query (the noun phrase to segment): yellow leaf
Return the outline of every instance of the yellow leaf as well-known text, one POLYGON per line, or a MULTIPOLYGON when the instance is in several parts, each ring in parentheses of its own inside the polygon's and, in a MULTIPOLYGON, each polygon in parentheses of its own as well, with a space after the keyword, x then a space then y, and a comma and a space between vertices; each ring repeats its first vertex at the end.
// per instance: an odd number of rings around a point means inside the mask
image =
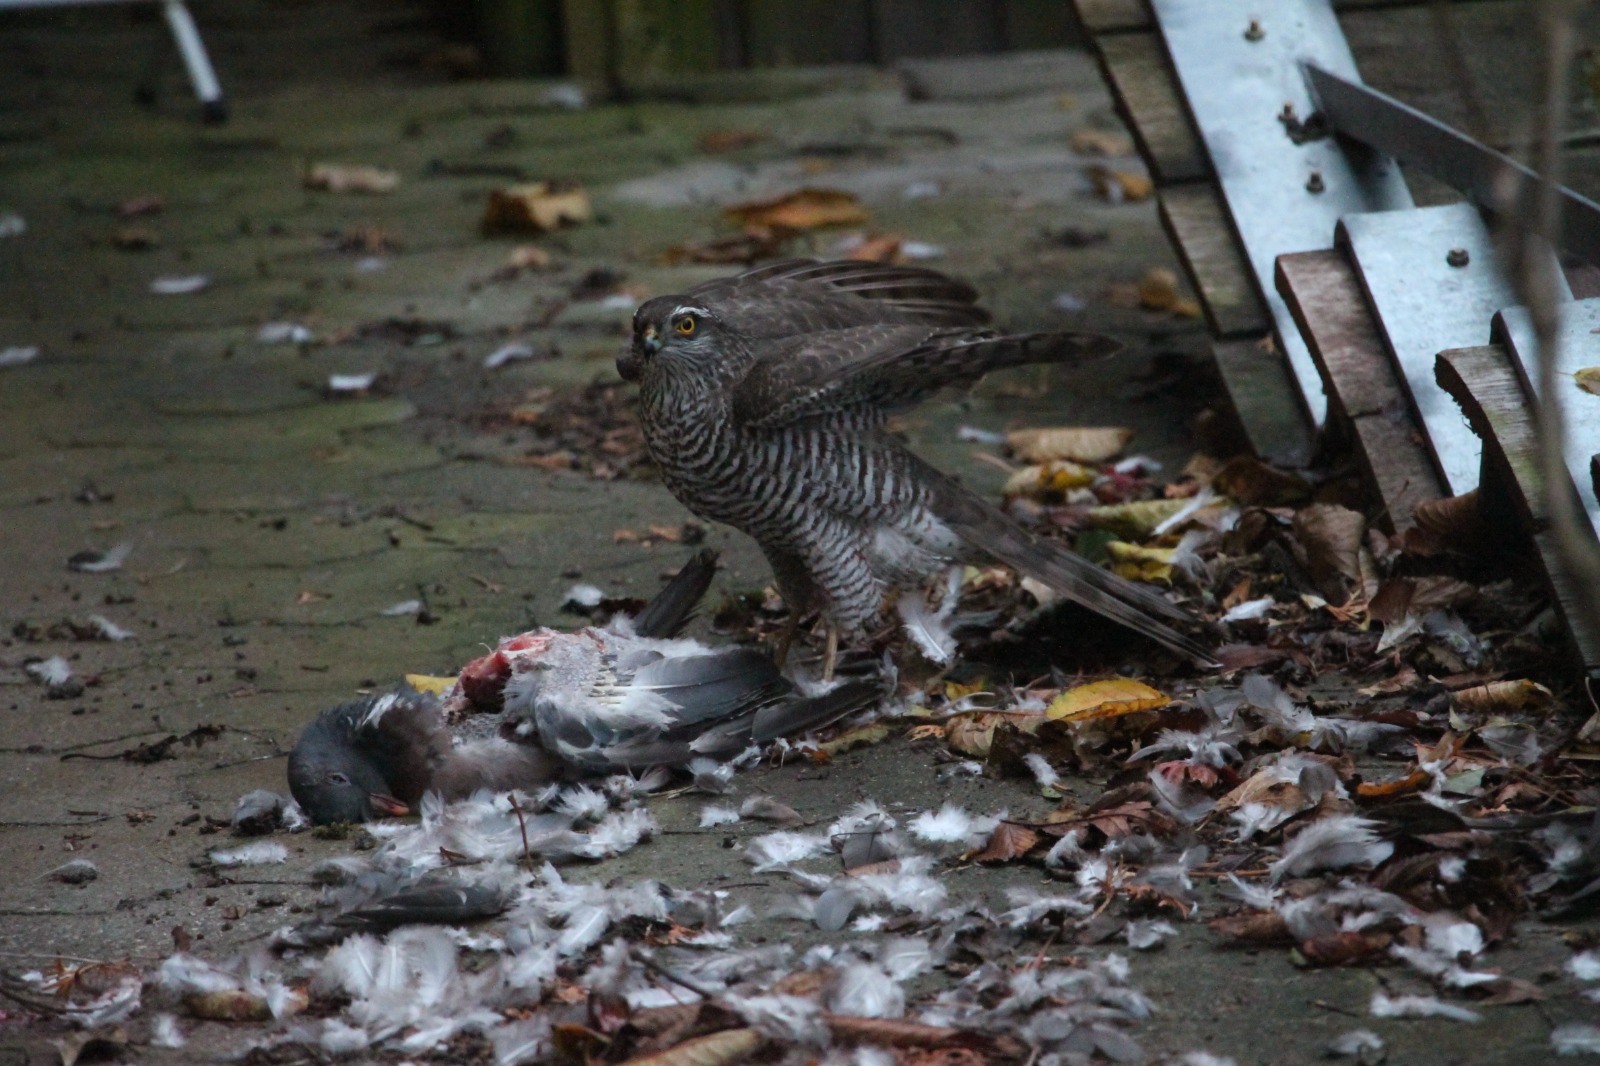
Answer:
POLYGON ((1600 395, 1600 367, 1588 367, 1576 371, 1574 375, 1575 381, 1582 390, 1591 394, 1600 395))
POLYGON ((1151 582, 1171 582, 1172 565, 1176 554, 1176 548, 1147 547, 1120 541, 1110 541, 1105 545, 1112 562, 1112 570, 1127 579, 1151 582))
POLYGON ((1159 524, 1172 516, 1189 504, 1187 499, 1155 499, 1089 508, 1087 517, 1092 526, 1108 530, 1125 539, 1140 539, 1150 535, 1159 524))
POLYGON ((847 731, 832 740, 817 745, 816 750, 827 759, 858 747, 872 745, 887 739, 890 734, 890 726, 880 723, 875 723, 847 731))
POLYGON ((1140 682, 1124 678, 1117 678, 1078 686, 1059 695, 1051 702, 1046 711, 1048 718, 1064 721, 1082 721, 1158 709, 1172 703, 1171 698, 1151 687, 1140 682))
POLYGON ((1006 435, 1006 444, 1011 451, 1026 462, 1039 463, 1065 459, 1085 463, 1101 463, 1121 453, 1133 436, 1132 430, 1119 427, 1044 427, 1012 431, 1006 435))
POLYGON ((404 679, 407 685, 420 692, 440 696, 444 695, 451 688, 455 685, 457 679, 453 676, 448 677, 416 674, 407 674, 404 679))
POLYGON ((1059 496, 1071 489, 1088 485, 1094 480, 1095 472, 1072 461, 1060 460, 1022 468, 1011 475, 1004 486, 1003 493, 1006 497, 1022 496, 1033 498, 1059 496))
POLYGON ((970 684, 963 684, 955 682, 946 682, 944 686, 945 698, 950 701, 955 701, 970 695, 988 691, 989 688, 986 677, 970 684))

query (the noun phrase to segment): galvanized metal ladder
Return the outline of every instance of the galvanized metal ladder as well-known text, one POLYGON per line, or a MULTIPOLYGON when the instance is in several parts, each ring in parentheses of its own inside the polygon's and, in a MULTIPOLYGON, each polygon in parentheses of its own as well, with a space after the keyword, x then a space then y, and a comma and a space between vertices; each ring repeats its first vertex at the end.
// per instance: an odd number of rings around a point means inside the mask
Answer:
MULTIPOLYGON (((203 120, 214 123, 227 119, 227 104, 195 22, 184 0, 153 0, 161 4, 165 20, 186 67, 193 90, 201 104, 203 120)), ((0 9, 61 7, 70 5, 147 2, 152 0, 0 0, 0 9)))
MULTIPOLYGON (((1533 544, 1546 588, 1568 628, 1577 662, 1600 674, 1600 634, 1588 630, 1577 598, 1599 593, 1566 582, 1549 531, 1530 412, 1537 406, 1537 343, 1482 212, 1501 181, 1527 172, 1502 155, 1427 115, 1365 86, 1330 0, 1075 0, 1095 43, 1108 82, 1158 183, 1162 216, 1206 310, 1218 366, 1248 439, 1259 455, 1293 461, 1306 455, 1314 433, 1331 425, 1349 441, 1366 477, 1380 524, 1402 531, 1423 502, 1467 494, 1498 532, 1533 544), (1460 192, 1463 202, 1417 207, 1397 159, 1460 192)), ((1563 394, 1570 415, 1565 457, 1575 493, 1594 530, 1600 531, 1600 399, 1574 388, 1563 394)), ((1577 299, 1561 280, 1561 374, 1600 364, 1600 298, 1577 299)), ((1600 264, 1600 205, 1564 189, 1564 249, 1600 264)), ((1548 275, 1563 279, 1553 248, 1544 247, 1548 275)))

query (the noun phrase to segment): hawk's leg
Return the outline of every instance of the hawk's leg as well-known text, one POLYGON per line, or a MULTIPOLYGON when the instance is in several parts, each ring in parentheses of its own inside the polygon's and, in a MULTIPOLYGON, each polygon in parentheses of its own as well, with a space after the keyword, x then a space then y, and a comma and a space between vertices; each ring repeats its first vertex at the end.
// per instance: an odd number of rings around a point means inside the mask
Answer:
POLYGON ((829 622, 826 626, 826 643, 822 679, 824 684, 832 683, 836 664, 839 642, 839 629, 829 622))

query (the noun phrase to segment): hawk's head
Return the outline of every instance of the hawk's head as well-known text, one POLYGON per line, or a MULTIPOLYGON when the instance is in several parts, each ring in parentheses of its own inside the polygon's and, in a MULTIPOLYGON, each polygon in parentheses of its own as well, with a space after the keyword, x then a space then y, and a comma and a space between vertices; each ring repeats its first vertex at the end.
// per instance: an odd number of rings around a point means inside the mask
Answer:
POLYGON ((690 357, 715 357, 718 353, 717 341, 720 323, 715 315, 704 307, 684 302, 679 297, 667 296, 648 300, 635 312, 631 345, 617 356, 617 370, 624 380, 637 381, 647 364, 661 355, 681 354, 690 357))

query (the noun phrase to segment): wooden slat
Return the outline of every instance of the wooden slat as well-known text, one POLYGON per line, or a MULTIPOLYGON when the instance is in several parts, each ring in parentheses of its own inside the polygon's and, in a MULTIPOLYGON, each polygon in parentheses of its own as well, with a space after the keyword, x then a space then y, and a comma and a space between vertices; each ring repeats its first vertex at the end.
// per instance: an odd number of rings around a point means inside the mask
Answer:
POLYGON ((1152 33, 1100 36, 1095 43, 1105 77, 1119 112, 1132 132, 1142 156, 1159 184, 1203 179, 1211 175, 1208 157, 1181 98, 1175 78, 1160 40, 1152 33))
POLYGON ((1224 203, 1217 189, 1207 182, 1164 187, 1159 194, 1160 214, 1164 225, 1201 299, 1212 333, 1221 338, 1250 337, 1257 340, 1272 329, 1269 314, 1259 296, 1248 260, 1237 240, 1224 203))
POLYGON ((1264 337, 1258 340, 1222 340, 1213 342, 1212 350, 1219 372, 1232 400, 1238 419, 1254 452, 1262 458, 1296 465, 1305 463, 1310 456, 1311 432, 1298 389, 1281 354, 1264 337))
MULTIPOLYGON (((1147 0, 1075 0, 1075 8, 1079 19, 1086 30, 1095 34, 1149 30, 1155 27, 1154 16, 1147 0)), ((1342 15, 1363 12, 1380 13, 1385 10, 1397 8, 1427 8, 1434 0, 1334 0, 1334 9, 1342 15)), ((1262 5, 1259 13, 1270 18, 1272 10, 1270 5, 1262 5)), ((1506 4, 1510 0, 1495 0, 1506 4)))
POLYGON ((1442 351, 1438 356, 1435 369, 1438 384, 1457 401, 1472 427, 1483 441, 1483 487, 1505 486, 1504 499, 1485 504, 1489 513, 1505 513, 1531 534, 1540 559, 1547 589, 1572 638, 1580 661, 1588 671, 1600 668, 1600 635, 1590 630, 1579 604, 1586 593, 1571 586, 1560 567, 1544 501, 1544 482, 1540 476, 1537 437, 1521 384, 1508 353, 1499 344, 1442 351))
POLYGON ((1333 416, 1347 422, 1366 481, 1375 489, 1383 509, 1378 522, 1394 533, 1410 526, 1417 505, 1444 496, 1442 485, 1421 440, 1421 431, 1409 410, 1402 387, 1366 305, 1358 278, 1342 251, 1326 250, 1279 256, 1276 267, 1276 283, 1321 373, 1333 416))
POLYGON ((1147 0, 1075 0, 1074 7, 1078 20, 1086 32, 1094 34, 1132 30, 1143 30, 1153 28, 1153 19, 1147 0))

